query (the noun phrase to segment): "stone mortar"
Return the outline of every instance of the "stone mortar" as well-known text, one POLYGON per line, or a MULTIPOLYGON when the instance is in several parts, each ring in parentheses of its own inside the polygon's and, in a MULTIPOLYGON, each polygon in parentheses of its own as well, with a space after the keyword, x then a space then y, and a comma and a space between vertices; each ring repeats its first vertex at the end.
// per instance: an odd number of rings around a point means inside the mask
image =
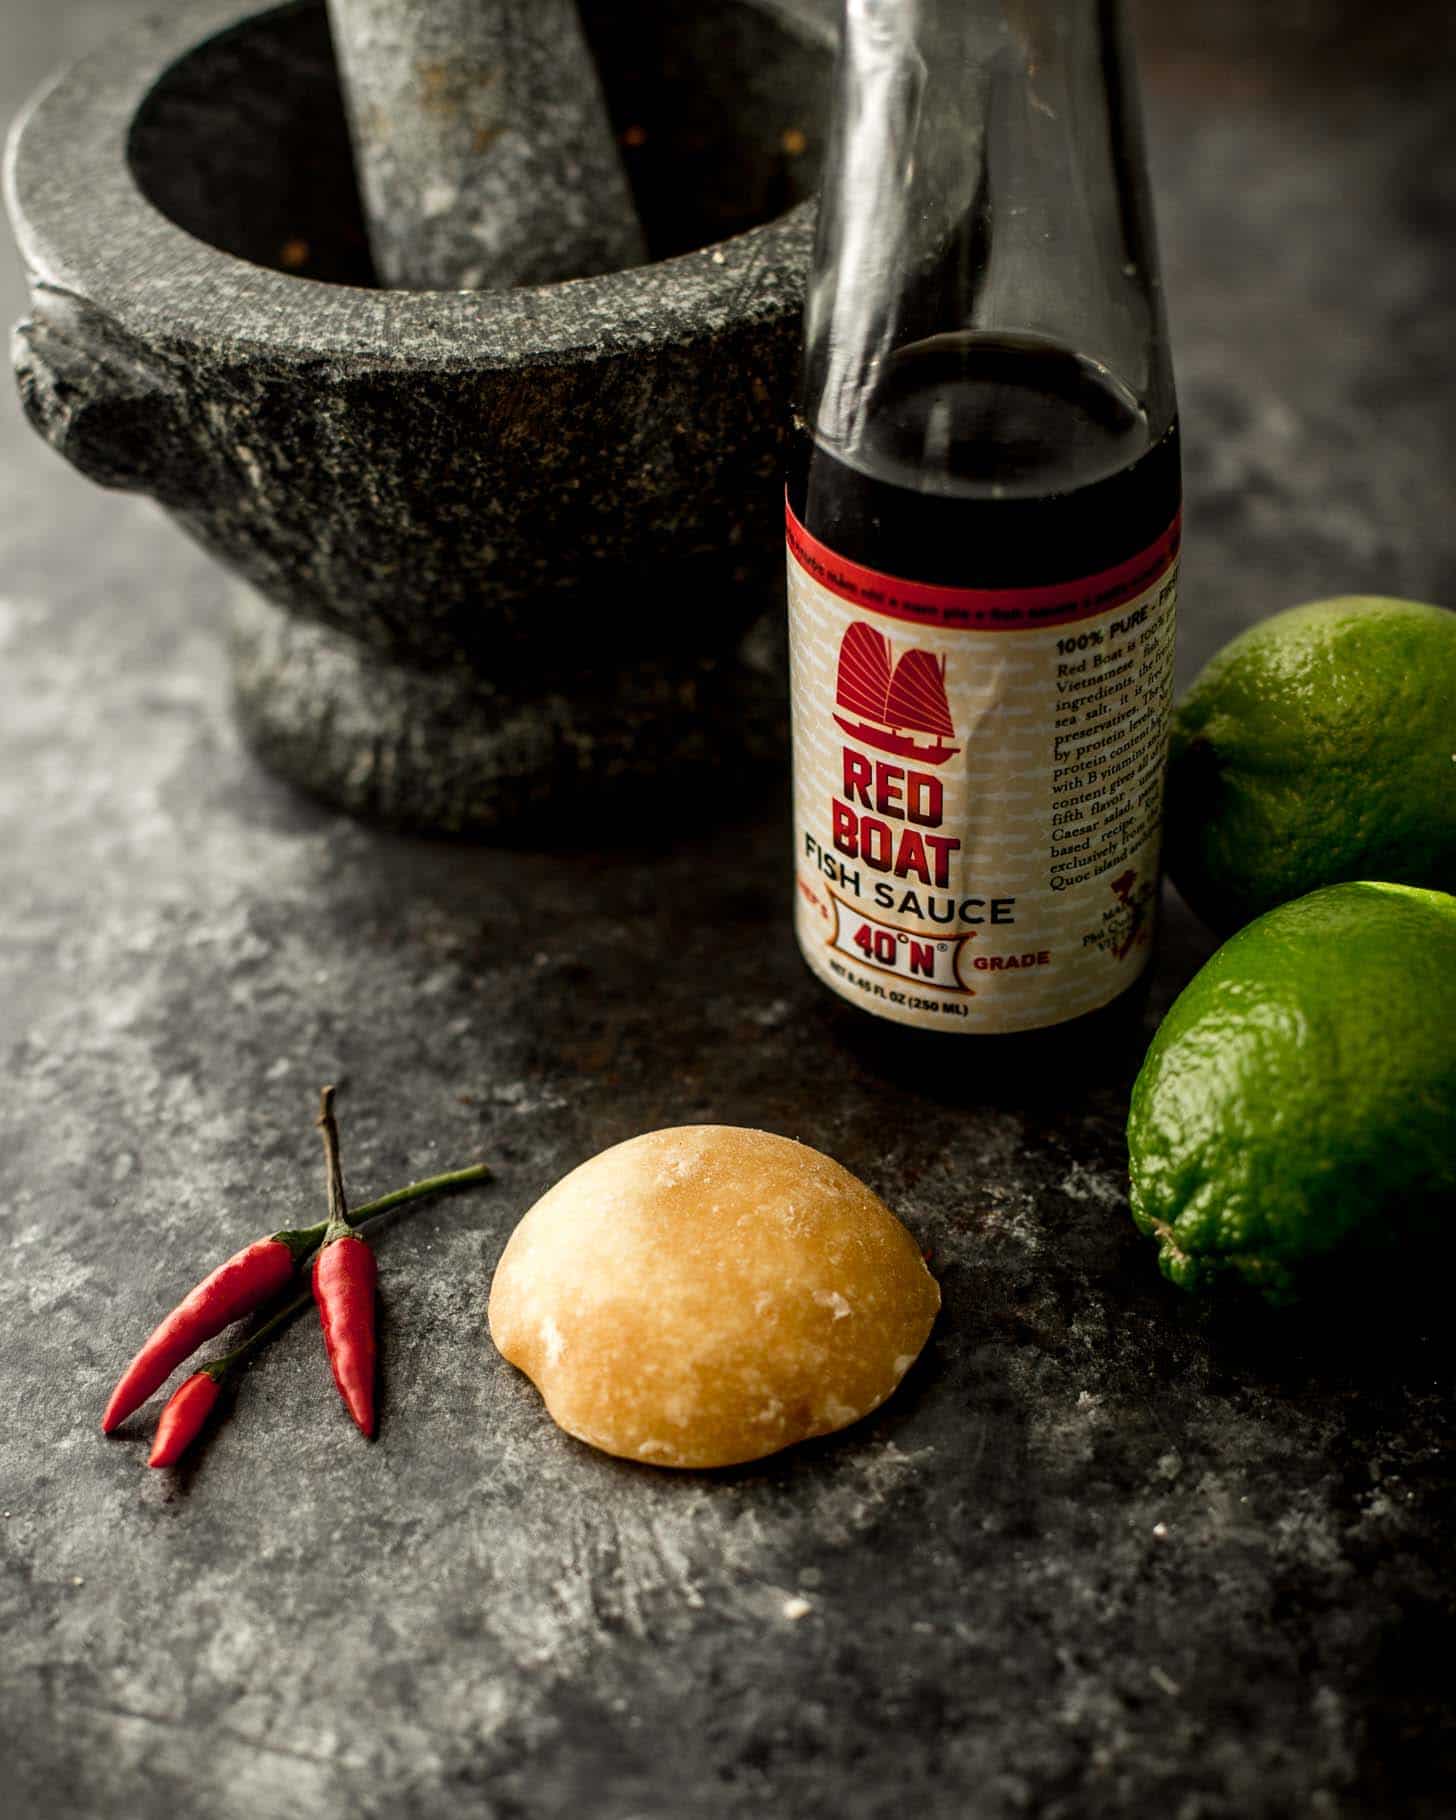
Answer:
POLYGON ((560 819, 623 793, 663 805, 777 748, 781 707, 771 663, 744 661, 743 640, 780 598, 782 473, 832 37, 814 0, 745 0, 681 12, 665 0, 583 6, 654 259, 648 266, 555 285, 482 293, 374 289, 322 4, 251 14, 231 0, 197 0, 62 73, 17 124, 6 162, 7 198, 31 284, 31 309, 13 344, 22 400, 33 425, 73 464, 100 484, 147 492, 238 578, 233 641, 241 721, 266 761, 323 799, 403 825, 479 834, 507 831, 542 811, 560 819))

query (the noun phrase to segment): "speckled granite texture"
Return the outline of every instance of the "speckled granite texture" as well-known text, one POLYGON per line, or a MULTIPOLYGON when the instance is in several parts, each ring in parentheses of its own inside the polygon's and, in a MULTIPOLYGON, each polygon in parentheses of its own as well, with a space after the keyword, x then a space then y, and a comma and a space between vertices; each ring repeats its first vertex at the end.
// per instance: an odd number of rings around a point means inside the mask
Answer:
MULTIPOLYGON (((1165 1286, 1126 1217, 1120 1145, 1126 1078, 1045 1079, 1037 1097, 968 1080, 962 1106, 884 1081, 848 1048, 789 940, 782 792, 647 847, 642 824, 550 827, 512 853, 384 837, 297 800, 249 760, 227 711, 219 572, 153 509, 97 492, 42 449, 11 409, 0 422, 0 805, 6 861, 0 929, 0 1231, 0 1806, 24 1820, 466 1820, 893 1820, 1443 1818, 1456 1806, 1453 1340, 1449 1310, 1357 1308, 1326 1320, 1210 1319, 1165 1286), (906 1390, 860 1430, 750 1471, 676 1478, 597 1457, 558 1433, 485 1338, 487 1278, 514 1219, 568 1165, 641 1128, 704 1118, 758 1124, 823 1146, 882 1190, 933 1252, 946 1312, 906 1390), (382 1239, 382 1436, 366 1447, 340 1411, 309 1322, 284 1335, 239 1387, 233 1417, 186 1473, 146 1472, 147 1420, 107 1443, 96 1424, 111 1379, 155 1314, 212 1261, 257 1230, 316 1216, 322 1195, 311 1095, 338 1077, 348 1176, 357 1195, 478 1155, 497 1170, 485 1191, 421 1208, 382 1239)), ((1368 589, 1455 600, 1452 142, 1435 10, 1306 7, 1268 28, 1189 8, 1200 56, 1150 14, 1150 119, 1188 443, 1185 672, 1237 626, 1303 596, 1368 589)), ((133 0, 12 20, 0 107, 133 0)), ((1155 993, 1163 1006, 1206 948, 1176 907, 1155 993)))

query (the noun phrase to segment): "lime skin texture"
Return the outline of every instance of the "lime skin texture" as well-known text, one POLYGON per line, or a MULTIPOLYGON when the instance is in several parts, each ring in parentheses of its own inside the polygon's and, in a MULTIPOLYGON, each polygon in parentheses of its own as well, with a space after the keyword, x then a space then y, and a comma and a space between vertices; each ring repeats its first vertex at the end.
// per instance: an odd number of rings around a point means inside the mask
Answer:
POLYGON ((1228 933, 1274 906, 1336 881, 1378 879, 1456 891, 1456 613, 1432 605, 1370 597, 1343 597, 1295 607, 1261 622, 1230 642, 1206 666, 1176 710, 1170 746, 1166 865, 1170 876, 1194 911, 1219 933, 1228 933))
POLYGON ((1155 1036, 1134 1086, 1128 1125, 1132 1212, 1139 1229, 1157 1240, 1163 1275, 1188 1290, 1240 1279, 1277 1304, 1294 1298, 1314 1268, 1402 1245, 1416 1270, 1456 1217, 1456 897, 1389 883, 1353 882, 1323 889, 1263 915, 1224 944, 1181 993, 1155 1036))

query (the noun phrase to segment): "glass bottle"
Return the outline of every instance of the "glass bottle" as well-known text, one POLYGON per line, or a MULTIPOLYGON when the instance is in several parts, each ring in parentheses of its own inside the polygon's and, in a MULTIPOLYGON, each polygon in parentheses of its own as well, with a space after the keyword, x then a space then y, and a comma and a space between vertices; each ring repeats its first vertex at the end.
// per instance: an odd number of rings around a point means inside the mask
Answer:
POLYGON ((960 1037, 1065 1028, 1131 995, 1147 965, 1157 907, 1162 793, 1172 689, 1180 488, 1176 411, 1132 61, 1119 6, 1106 0, 848 0, 806 323, 802 427, 787 493, 795 788, 796 932, 808 965, 830 990, 879 1020, 960 1037))

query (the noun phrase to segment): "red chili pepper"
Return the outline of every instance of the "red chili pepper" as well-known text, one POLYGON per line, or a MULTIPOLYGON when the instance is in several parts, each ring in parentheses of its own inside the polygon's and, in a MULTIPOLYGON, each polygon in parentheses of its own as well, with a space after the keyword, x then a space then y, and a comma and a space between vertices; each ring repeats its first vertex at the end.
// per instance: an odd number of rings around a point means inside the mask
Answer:
POLYGON ((187 1378, 167 1403, 159 1420, 148 1461, 150 1467, 156 1468, 173 1466, 196 1438, 221 1393, 220 1374, 204 1368, 187 1378))
POLYGON ((313 1266, 313 1287, 328 1355, 337 1389, 355 1423, 367 1438, 375 1431, 375 1385, 376 1363, 375 1311, 377 1268, 374 1253, 363 1239, 348 1234, 324 1245, 313 1266))
MULTIPOLYGON (((102 1417, 102 1432, 111 1433, 155 1391, 180 1363, 208 1339, 270 1298, 317 1249, 329 1228, 327 1220, 310 1227, 280 1231, 250 1244, 212 1272, 159 1324, 123 1374, 102 1417)), ((343 1215, 350 1228, 418 1197, 481 1180, 490 1173, 485 1165, 475 1165, 415 1182, 343 1215)))
POLYGON ((106 1408, 101 1426, 109 1434, 156 1390, 182 1361, 209 1339, 277 1294, 293 1277, 300 1260, 313 1250, 316 1239, 303 1250, 297 1242, 308 1237, 307 1233, 278 1233, 248 1245, 207 1276, 157 1327, 123 1373, 106 1408))
POLYGON ((155 1436, 150 1465, 170 1464, 194 1439, 216 1399, 221 1378, 314 1296, 317 1300, 335 1381, 353 1418, 366 1435, 373 1434, 375 1357, 374 1317, 376 1269, 373 1253, 350 1229, 416 1198, 481 1180, 490 1172, 481 1164, 424 1179, 380 1197, 350 1213, 345 1204, 332 1106, 333 1088, 325 1088, 320 1117, 329 1169, 329 1218, 309 1228, 283 1230, 251 1243, 212 1272, 157 1326, 117 1383, 102 1418, 103 1433, 114 1431, 203 1343, 277 1294, 321 1245, 331 1254, 324 1269, 315 1271, 310 1289, 278 1311, 238 1347, 191 1376, 167 1404, 155 1436))
POLYGON ((164 1408, 154 1438, 148 1465, 156 1467, 173 1465, 196 1438, 215 1403, 224 1379, 263 1345, 276 1330, 294 1318, 312 1298, 306 1290, 285 1303, 230 1352, 214 1360, 185 1380, 164 1408))
POLYGON ((336 1386, 353 1420, 366 1437, 374 1435, 376 1352, 375 1325, 377 1265, 368 1243, 350 1231, 339 1156, 337 1127, 332 1113, 333 1087, 323 1088, 318 1126, 322 1130, 328 1177, 329 1222, 313 1268, 313 1293, 319 1308, 322 1331, 336 1386))

